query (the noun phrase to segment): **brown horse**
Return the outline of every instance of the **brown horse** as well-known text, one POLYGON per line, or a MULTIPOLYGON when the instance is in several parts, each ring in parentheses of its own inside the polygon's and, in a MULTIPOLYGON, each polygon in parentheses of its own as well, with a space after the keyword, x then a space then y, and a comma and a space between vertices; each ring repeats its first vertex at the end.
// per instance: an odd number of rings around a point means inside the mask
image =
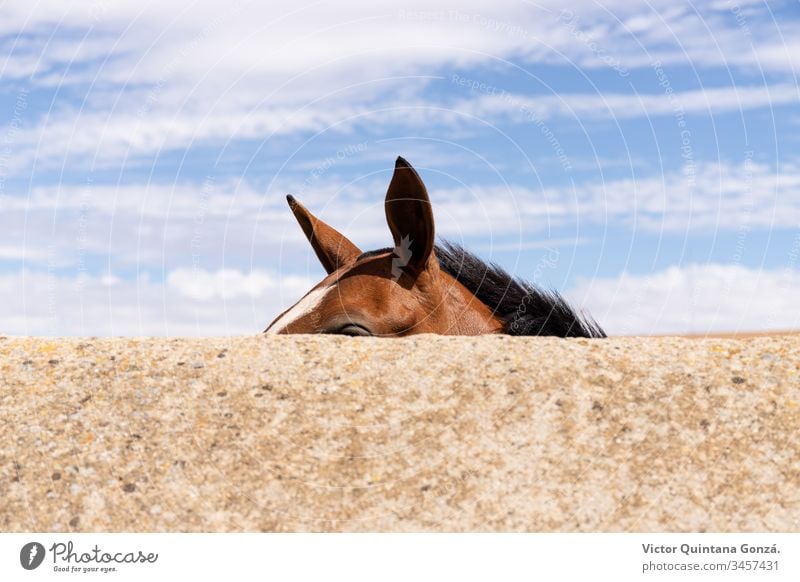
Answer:
POLYGON ((316 333, 392 337, 423 333, 470 335, 501 333, 516 335, 547 335, 563 337, 605 337, 604 331, 591 319, 578 315, 559 294, 543 290, 514 278, 496 265, 487 264, 458 246, 450 244, 435 245, 433 212, 425 186, 416 171, 402 158, 398 158, 385 200, 385 213, 395 247, 363 253, 348 239, 312 214, 291 196, 287 197, 290 207, 328 275, 297 303, 277 317, 264 332, 269 334, 316 333))

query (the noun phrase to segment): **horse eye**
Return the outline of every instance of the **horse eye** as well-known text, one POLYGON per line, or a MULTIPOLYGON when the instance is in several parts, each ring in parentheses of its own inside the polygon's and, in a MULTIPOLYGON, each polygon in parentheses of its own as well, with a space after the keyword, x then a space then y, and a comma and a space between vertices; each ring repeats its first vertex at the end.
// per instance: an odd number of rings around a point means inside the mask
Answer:
POLYGON ((352 336, 372 336, 371 332, 365 328, 359 325, 355 324, 348 324, 330 332, 334 334, 352 336))

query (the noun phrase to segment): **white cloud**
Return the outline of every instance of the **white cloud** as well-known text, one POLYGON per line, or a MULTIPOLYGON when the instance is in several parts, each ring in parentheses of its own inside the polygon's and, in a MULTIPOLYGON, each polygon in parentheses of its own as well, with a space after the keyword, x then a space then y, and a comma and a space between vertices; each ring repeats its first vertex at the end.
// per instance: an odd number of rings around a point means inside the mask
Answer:
POLYGON ((152 280, 145 273, 136 280, 126 280, 110 274, 95 277, 82 274, 74 277, 61 275, 52 272, 27 270, 0 274, 0 294, 4 299, 0 307, 0 334, 64 336, 148 336, 153 335, 196 336, 253 334, 262 331, 277 314, 295 302, 310 289, 314 281, 305 277, 293 276, 280 279, 275 273, 262 271, 243 272, 231 269, 212 271, 179 269, 168 273, 166 284, 152 280), (199 285, 209 285, 206 291, 199 285))
POLYGON ((566 295, 589 311, 603 326, 610 335, 672 334, 790 330, 800 329, 800 313, 797 309, 797 299, 800 295, 800 271, 789 266, 778 270, 758 270, 736 265, 705 264, 680 267, 675 266, 655 273, 638 275, 624 273, 618 277, 582 281, 566 295))
POLYGON ((24 256, 28 259, 34 261, 45 261, 48 259, 48 255, 45 249, 28 247, 18 244, 13 244, 9 245, 0 245, 0 259, 11 260, 19 260, 24 256))
MULTIPOLYGON (((167 281, 168 286, 186 297, 199 301, 206 301, 217 298, 228 300, 242 297, 257 298, 263 295, 266 291, 275 290, 278 286, 278 282, 274 276, 264 271, 254 271, 247 273, 234 269, 221 269, 215 272, 185 268, 180 268, 172 271, 168 274, 167 281)), ((290 283, 294 280, 283 279, 284 283, 290 283)))

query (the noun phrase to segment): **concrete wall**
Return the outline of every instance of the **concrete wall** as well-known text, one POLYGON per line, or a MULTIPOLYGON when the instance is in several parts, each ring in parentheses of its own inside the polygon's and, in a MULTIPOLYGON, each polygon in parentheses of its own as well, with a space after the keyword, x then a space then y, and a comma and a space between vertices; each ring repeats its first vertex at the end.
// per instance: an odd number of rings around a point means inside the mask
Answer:
POLYGON ((497 337, 455 338, 425 336, 401 341, 323 337, 207 339, 0 339, 0 529, 4 531, 730 531, 800 531, 800 337, 733 339, 626 338, 600 341, 497 337))

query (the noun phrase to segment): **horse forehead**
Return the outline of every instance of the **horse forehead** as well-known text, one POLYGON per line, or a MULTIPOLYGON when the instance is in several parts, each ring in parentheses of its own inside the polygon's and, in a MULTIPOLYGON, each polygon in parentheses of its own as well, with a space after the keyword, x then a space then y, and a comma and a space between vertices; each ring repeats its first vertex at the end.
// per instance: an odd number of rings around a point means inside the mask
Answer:
POLYGON ((321 303, 331 288, 331 286, 321 286, 313 289, 292 307, 285 312, 266 332, 269 335, 278 334, 282 330, 316 309, 321 303))
POLYGON ((363 281, 362 276, 366 276, 372 285, 378 284, 389 283, 390 274, 392 263, 391 255, 387 253, 369 256, 354 263, 343 267, 338 271, 330 275, 323 283, 328 283, 330 287, 345 284, 353 279, 363 281), (381 279, 388 279, 382 282, 381 279))

